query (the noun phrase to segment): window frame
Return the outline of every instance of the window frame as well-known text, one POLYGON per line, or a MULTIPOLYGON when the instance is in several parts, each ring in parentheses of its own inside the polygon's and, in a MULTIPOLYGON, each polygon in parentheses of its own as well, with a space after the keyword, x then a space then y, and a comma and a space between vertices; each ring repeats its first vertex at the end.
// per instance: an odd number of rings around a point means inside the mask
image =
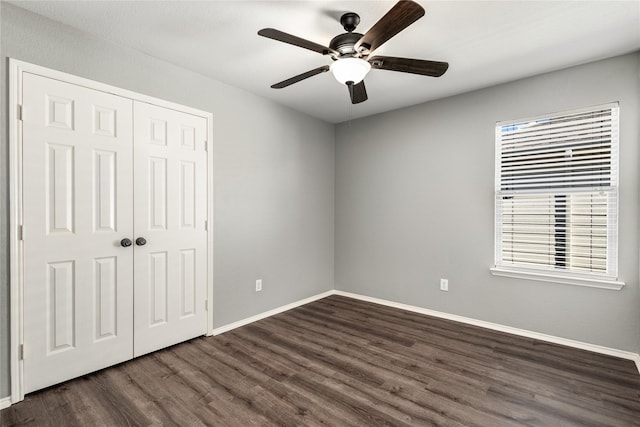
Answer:
MULTIPOLYGON (((618 243, 619 225, 618 221, 619 209, 619 161, 619 102, 615 102, 588 107, 540 115, 533 117, 496 122, 495 133, 495 155, 494 230, 494 263, 490 270, 491 274, 498 276, 591 287, 618 290, 625 286, 625 282, 618 280, 618 243), (529 123, 594 111, 612 109, 612 124, 616 126, 611 131, 611 167, 615 167, 615 177, 608 191, 612 194, 612 199, 607 203, 607 207, 613 207, 613 217, 607 219, 612 221, 613 225, 607 225, 607 257, 613 256, 614 265, 607 273, 570 270, 562 271, 551 267, 529 267, 523 264, 513 263, 503 263, 502 258, 502 238, 503 232, 500 215, 502 206, 500 201, 504 194, 501 189, 502 167, 502 127, 524 123, 529 123)), ((574 192, 559 193, 541 191, 540 194, 561 194, 570 195, 574 192)), ((529 195, 533 192, 523 191, 520 195, 529 195)), ((598 188, 594 185, 592 191, 598 188)), ((608 266, 610 260, 606 258, 608 266)))

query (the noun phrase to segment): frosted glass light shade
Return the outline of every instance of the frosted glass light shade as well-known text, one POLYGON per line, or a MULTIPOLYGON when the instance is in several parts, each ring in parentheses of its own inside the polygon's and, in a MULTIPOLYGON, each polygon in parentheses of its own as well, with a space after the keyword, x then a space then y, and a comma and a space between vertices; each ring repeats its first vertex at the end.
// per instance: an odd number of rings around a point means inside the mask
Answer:
POLYGON ((337 81, 343 84, 350 82, 356 84, 362 81, 371 68, 371 65, 367 61, 357 58, 343 58, 337 60, 331 64, 330 69, 337 81))

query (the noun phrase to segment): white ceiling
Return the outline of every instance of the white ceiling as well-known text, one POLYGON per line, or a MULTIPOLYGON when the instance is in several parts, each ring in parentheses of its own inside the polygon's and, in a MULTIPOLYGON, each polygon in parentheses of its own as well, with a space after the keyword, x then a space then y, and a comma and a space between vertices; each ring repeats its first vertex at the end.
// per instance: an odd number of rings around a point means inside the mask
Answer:
POLYGON ((97 36, 134 49, 259 95, 329 122, 336 123, 387 111, 583 63, 640 50, 640 0, 625 1, 418 1, 426 10, 426 15, 377 50, 376 54, 450 62, 449 70, 440 79, 382 70, 372 70, 365 80, 369 97, 365 103, 351 106, 346 88, 335 81, 331 73, 324 73, 283 89, 270 89, 271 84, 331 62, 329 58, 314 52, 258 36, 258 29, 270 27, 325 45, 337 34, 344 32, 338 20, 342 13, 352 11, 361 15, 361 22, 356 31, 364 33, 394 5, 395 1, 88 1, 11 1, 15 5, 97 36))

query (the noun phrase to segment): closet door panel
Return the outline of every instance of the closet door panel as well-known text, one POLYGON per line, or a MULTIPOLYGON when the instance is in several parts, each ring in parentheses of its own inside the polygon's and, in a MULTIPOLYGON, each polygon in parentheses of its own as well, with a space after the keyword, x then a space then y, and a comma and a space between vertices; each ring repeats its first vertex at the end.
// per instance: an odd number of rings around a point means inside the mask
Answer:
POLYGON ((206 260, 207 253, 205 221, 207 217, 207 157, 205 146, 207 122, 204 118, 140 102, 134 102, 135 174, 134 210, 135 214, 135 236, 144 238, 147 243, 135 248, 135 286, 134 355, 138 356, 204 334, 206 330, 206 313, 205 309, 207 273, 206 260))
POLYGON ((28 73, 23 73, 23 185, 24 263, 24 390, 30 392, 131 358, 133 353, 133 249, 120 246, 121 238, 131 237, 133 232, 132 187, 132 100, 28 73))

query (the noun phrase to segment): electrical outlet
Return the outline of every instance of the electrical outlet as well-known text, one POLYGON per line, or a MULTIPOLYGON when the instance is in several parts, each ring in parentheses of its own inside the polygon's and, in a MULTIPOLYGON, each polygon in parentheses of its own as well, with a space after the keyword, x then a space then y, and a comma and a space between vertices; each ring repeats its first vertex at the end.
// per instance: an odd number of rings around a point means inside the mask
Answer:
POLYGON ((440 290, 443 291, 448 291, 448 279, 442 279, 444 278, 440 279, 440 290))
POLYGON ((262 279, 257 279, 255 285, 255 291, 258 292, 262 291, 262 279))

